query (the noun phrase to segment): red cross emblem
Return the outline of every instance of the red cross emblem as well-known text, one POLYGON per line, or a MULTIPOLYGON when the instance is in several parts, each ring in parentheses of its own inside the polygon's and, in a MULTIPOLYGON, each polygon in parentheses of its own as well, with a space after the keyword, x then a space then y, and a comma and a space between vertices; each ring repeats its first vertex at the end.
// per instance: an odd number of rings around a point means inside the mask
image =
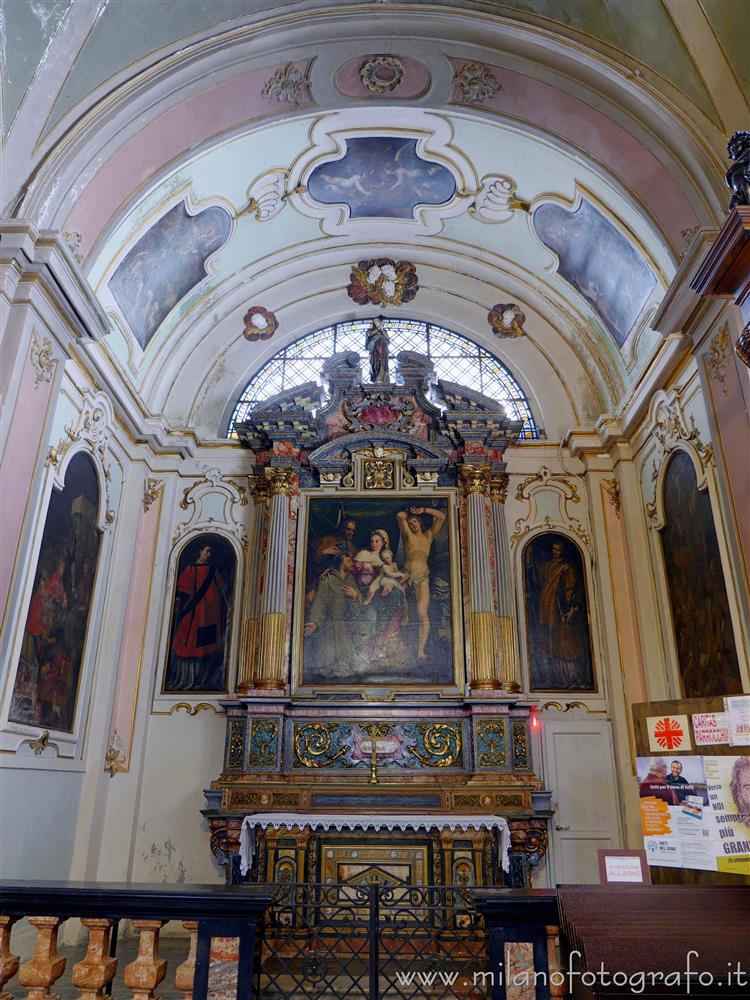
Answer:
POLYGON ((654 728, 654 738, 661 748, 671 750, 681 746, 683 742, 684 732, 682 728, 674 719, 665 718, 658 721, 654 728))

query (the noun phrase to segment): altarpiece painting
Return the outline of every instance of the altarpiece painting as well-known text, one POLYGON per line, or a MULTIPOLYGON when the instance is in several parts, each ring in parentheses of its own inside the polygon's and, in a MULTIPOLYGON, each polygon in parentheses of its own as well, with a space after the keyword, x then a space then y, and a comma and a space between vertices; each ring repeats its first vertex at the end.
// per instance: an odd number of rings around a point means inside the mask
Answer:
POLYGON ((97 525, 99 490, 96 472, 91 460, 85 454, 75 454, 66 470, 64 490, 52 492, 44 528, 9 714, 9 721, 65 732, 73 731, 84 650, 101 537, 97 525))
POLYGON ((453 564, 449 501, 443 496, 390 498, 386 497, 308 498, 304 557, 298 596, 297 642, 300 685, 347 685, 398 684, 442 686, 454 684, 454 606, 458 591, 453 564))
POLYGON ((582 556, 576 545, 563 534, 546 532, 532 539, 524 548, 523 563, 531 689, 544 691, 567 690, 593 693, 596 689, 593 668, 588 605, 582 556))
POLYGON ((231 544, 218 534, 205 533, 191 540, 181 553, 177 569, 175 592, 172 607, 166 670, 163 693, 211 693, 227 691, 227 670, 236 560, 231 544))

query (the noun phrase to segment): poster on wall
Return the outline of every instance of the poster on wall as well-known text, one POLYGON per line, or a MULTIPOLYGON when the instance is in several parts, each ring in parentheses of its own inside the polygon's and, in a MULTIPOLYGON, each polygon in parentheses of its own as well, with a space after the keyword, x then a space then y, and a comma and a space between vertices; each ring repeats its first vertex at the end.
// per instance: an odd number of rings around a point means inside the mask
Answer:
POLYGON ((329 498, 308 498, 304 562, 296 597, 297 641, 297 675, 301 685, 352 685, 397 684, 443 686, 455 683, 454 616, 457 612, 457 590, 452 553, 454 545, 447 498, 434 496, 425 500, 371 497, 329 498))
POLYGON ((637 759, 642 828, 648 865, 750 874, 750 757, 708 756, 682 756, 668 757, 641 757, 637 759))
POLYGON ((42 538, 9 713, 9 721, 65 732, 73 732, 82 663, 101 536, 97 526, 99 491, 96 473, 91 460, 83 454, 75 454, 66 470, 64 490, 52 492, 42 538))
POLYGON ((172 612, 163 693, 221 693, 227 690, 227 668, 236 560, 231 544, 219 535, 207 533, 192 539, 180 553, 172 612))
POLYGON ((583 561, 580 551, 570 539, 560 533, 546 532, 529 541, 524 550, 523 559, 531 690, 592 692, 596 690, 591 649, 589 610, 583 561))

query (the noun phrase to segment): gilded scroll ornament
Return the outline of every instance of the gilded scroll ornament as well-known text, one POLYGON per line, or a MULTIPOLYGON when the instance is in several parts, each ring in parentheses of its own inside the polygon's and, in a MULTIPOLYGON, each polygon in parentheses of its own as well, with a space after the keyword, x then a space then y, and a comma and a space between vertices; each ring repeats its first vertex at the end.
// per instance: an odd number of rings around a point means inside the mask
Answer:
POLYGON ((368 460, 363 463, 364 481, 364 487, 366 490, 377 489, 393 489, 395 484, 395 467, 394 462, 383 460, 368 460))
POLYGON ((144 512, 148 512, 153 503, 162 495, 164 487, 164 481, 154 478, 147 478, 144 484, 144 489, 142 499, 142 503, 144 512))
POLYGON ((423 736, 424 754, 417 747, 409 747, 409 752, 419 760, 425 767, 437 767, 442 768, 462 765, 462 735, 460 726, 443 723, 435 723, 431 725, 421 724, 416 727, 423 736))
POLYGON ((265 84, 261 93, 262 97, 284 103, 292 104, 296 107, 300 107, 305 101, 306 97, 305 90, 309 92, 310 80, 293 62, 289 62, 274 73, 265 84))
POLYGON ((295 756, 304 767, 314 769, 329 767, 341 756, 346 753, 347 748, 342 746, 331 752, 333 726, 320 723, 311 723, 296 729, 294 736, 294 750, 295 756))
POLYGON ((513 768, 523 770, 528 769, 530 765, 529 758, 528 735, 528 729, 525 721, 521 720, 513 720, 511 726, 512 735, 511 738, 512 746, 513 768))
POLYGON ((505 738, 504 721, 500 719, 487 719, 478 721, 477 731, 478 764, 480 768, 500 768, 505 766, 507 762, 507 756, 505 746, 505 738))
POLYGON ((455 86, 459 92, 463 103, 478 105, 494 97, 501 89, 501 84, 493 72, 480 62, 473 61, 466 63, 454 74, 453 81, 455 86))
POLYGON ((227 751, 227 769, 242 770, 244 762, 245 736, 245 725, 244 720, 232 720, 229 727, 227 751))
POLYGON ((728 324, 724 323, 712 341, 707 352, 702 355, 709 375, 714 380, 721 384, 724 395, 728 395, 727 370, 731 353, 728 324))
POLYGON ((35 373, 34 384, 36 389, 42 382, 50 382, 57 366, 57 360, 52 355, 52 342, 47 338, 41 340, 35 330, 32 335, 32 343, 30 355, 31 363, 35 373))
POLYGON ((744 364, 750 368, 750 322, 743 329, 736 343, 735 348, 737 355, 744 364))
POLYGON ((621 509, 621 495, 619 483, 615 478, 607 479, 601 481, 601 486, 607 497, 609 503, 613 508, 619 519, 621 509))
POLYGON ((250 733, 249 764, 250 768, 276 768, 278 752, 279 723, 278 719, 264 719, 256 718, 251 721, 250 733))

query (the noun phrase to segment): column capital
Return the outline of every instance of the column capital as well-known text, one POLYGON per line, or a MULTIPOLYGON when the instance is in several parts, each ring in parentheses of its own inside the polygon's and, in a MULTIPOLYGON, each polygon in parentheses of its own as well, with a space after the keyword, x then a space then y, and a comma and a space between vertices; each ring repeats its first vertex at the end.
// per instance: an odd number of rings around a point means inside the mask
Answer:
POLYGON ((489 491, 490 499, 494 502, 505 504, 509 485, 509 475, 506 473, 490 477, 489 491))
POLYGON ((269 487, 271 496, 291 496, 294 473, 292 468, 284 466, 267 466, 264 470, 264 474, 269 487))
POLYGON ((459 468, 459 474, 462 486, 467 495, 476 494, 486 495, 488 490, 490 466, 487 462, 480 464, 462 464, 459 468))
POLYGON ((254 501, 256 505, 266 504, 270 496, 270 483, 268 479, 259 477, 253 480, 252 491, 254 501))

